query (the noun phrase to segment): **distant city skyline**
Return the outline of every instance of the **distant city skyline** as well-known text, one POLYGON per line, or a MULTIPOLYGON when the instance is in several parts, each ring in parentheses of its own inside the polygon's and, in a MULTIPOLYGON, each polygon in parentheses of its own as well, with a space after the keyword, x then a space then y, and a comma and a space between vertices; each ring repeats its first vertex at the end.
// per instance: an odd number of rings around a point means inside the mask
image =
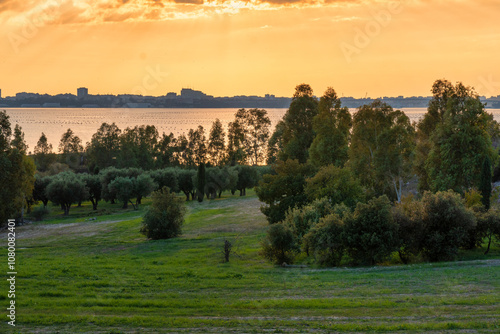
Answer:
MULTIPOLYGON (((157 95, 144 95, 142 96, 164 97, 172 97, 183 96, 187 98, 218 97, 237 97, 241 96, 249 97, 256 96, 254 97, 279 98, 281 97, 286 98, 291 98, 293 94, 286 96, 277 96, 276 94, 266 93, 262 95, 254 95, 240 94, 231 96, 227 95, 221 96, 216 96, 207 94, 201 90, 183 87, 178 91, 180 94, 176 92, 166 92, 165 94, 157 95)), ((13 95, 6 96, 2 96, 2 89, 0 89, 0 98, 17 97, 25 98, 32 94, 56 96, 69 94, 81 98, 91 95, 101 95, 106 96, 110 95, 117 96, 126 96, 141 95, 139 94, 122 93, 116 94, 102 94, 100 93, 92 94, 92 90, 87 87, 80 87, 76 89, 76 94, 71 92, 62 92, 54 94, 35 92, 26 92, 28 91, 17 92, 13 95)), ((392 96, 387 95, 381 96, 370 96, 368 93, 361 97, 353 96, 343 96, 337 92, 339 98, 373 99, 386 98, 424 98, 431 97, 432 94, 416 96, 417 95, 407 96, 402 95, 392 96)), ((500 94, 498 95, 490 95, 492 96, 480 95, 480 96, 488 98, 500 98, 500 94)), ((318 97, 322 95, 314 94, 318 97)))

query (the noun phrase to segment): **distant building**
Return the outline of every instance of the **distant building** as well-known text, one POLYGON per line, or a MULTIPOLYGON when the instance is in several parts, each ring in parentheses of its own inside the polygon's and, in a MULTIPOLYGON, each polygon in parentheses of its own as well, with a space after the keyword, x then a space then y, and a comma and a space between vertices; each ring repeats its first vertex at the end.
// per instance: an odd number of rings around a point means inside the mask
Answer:
POLYGON ((193 89, 183 88, 181 91, 181 98, 184 99, 201 99, 205 98, 206 95, 203 92, 194 90, 193 89))
POLYGON ((166 94, 166 98, 169 99, 173 99, 177 98, 177 93, 173 92, 170 92, 166 94))
POLYGON ((0 99, 1 97, 1 88, 0 90, 0 99))
POLYGON ((88 89, 84 87, 81 87, 77 89, 77 97, 79 98, 83 98, 87 96, 88 96, 88 89))

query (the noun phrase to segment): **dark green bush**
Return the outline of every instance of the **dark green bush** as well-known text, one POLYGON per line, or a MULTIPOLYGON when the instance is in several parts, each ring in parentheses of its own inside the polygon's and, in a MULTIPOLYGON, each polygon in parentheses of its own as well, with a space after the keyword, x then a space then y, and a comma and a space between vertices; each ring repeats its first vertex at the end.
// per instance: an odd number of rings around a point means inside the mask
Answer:
POLYGON ((424 237, 422 241, 422 252, 426 259, 430 261, 436 261, 453 260, 456 256, 460 247, 464 245, 468 240, 468 235, 471 229, 475 228, 476 222, 473 212, 465 207, 464 203, 459 194, 451 191, 433 193, 429 192, 424 193, 422 200, 422 220, 424 231, 424 237))
POLYGON ((309 252, 314 254, 318 262, 321 264, 332 266, 339 266, 342 260, 345 248, 344 241, 344 223, 338 215, 334 214, 327 215, 329 216, 321 218, 319 223, 312 227, 304 237, 303 244, 303 248, 306 248, 309 252))
POLYGON ((37 207, 32 210, 31 214, 35 219, 37 221, 41 221, 46 216, 50 213, 48 208, 46 207, 43 204, 37 207))
POLYGON ((386 195, 373 199, 366 203, 358 203, 353 214, 344 218, 345 226, 345 237, 344 237, 347 252, 355 263, 360 264, 373 264, 384 261, 391 253, 397 250, 398 243, 397 232, 397 226, 393 220, 391 213, 391 204, 386 195))
POLYGON ((152 203, 148 209, 143 219, 141 232, 150 239, 166 239, 176 237, 181 234, 181 229, 186 211, 184 201, 173 193, 171 193, 169 188, 164 187, 160 190, 153 192, 152 197, 152 203))
POLYGON ((292 263, 294 258, 295 253, 298 249, 296 239, 291 228, 281 223, 271 225, 265 238, 262 243, 262 255, 269 260, 277 264, 292 263))

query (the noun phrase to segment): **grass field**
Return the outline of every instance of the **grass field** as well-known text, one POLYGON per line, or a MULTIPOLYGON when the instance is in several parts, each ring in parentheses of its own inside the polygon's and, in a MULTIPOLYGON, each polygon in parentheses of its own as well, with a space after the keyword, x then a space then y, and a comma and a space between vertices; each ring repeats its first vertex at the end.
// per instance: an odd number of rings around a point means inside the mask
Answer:
MULTIPOLYGON (((390 332, 500 332, 500 254, 497 246, 488 257, 472 256, 473 260, 433 264, 328 269, 313 267, 282 268, 271 265, 259 256, 260 243, 268 225, 259 209, 260 203, 252 191, 248 197, 229 196, 220 200, 188 203, 188 215, 180 238, 150 242, 139 232, 144 205, 138 211, 113 209, 106 203, 95 220, 88 220, 89 203, 80 208, 72 208, 70 217, 62 218, 56 208, 47 221, 16 227, 17 244, 16 327, 7 326, 6 310, 9 300, 4 292, 0 296, 4 319, 0 325, 0 333, 157 333, 180 332, 223 333, 315 333, 379 331, 390 332), (225 237, 234 244, 234 252, 229 263, 222 263, 222 249, 225 237)), ((6 232, 1 232, 0 236, 6 245, 6 232)), ((3 279, 2 290, 7 292, 7 283, 3 279)), ((2 258, 6 260, 6 249, 2 247, 2 258)))

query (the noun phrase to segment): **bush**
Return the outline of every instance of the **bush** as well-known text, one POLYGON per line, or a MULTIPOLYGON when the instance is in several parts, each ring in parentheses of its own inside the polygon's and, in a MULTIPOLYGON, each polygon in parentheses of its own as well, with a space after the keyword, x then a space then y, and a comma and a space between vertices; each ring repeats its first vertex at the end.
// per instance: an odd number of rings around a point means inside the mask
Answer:
POLYGON ((344 223, 338 215, 334 214, 331 214, 321 219, 319 223, 312 227, 304 237, 303 245, 308 251, 313 253, 320 264, 335 266, 339 266, 343 256, 345 247, 344 242, 344 223))
POLYGON ((438 192, 435 194, 428 192, 424 193, 422 200, 422 219, 424 231, 424 238, 422 244, 423 254, 428 261, 436 261, 451 260, 455 258, 460 247, 466 244, 470 230, 474 228, 476 223, 474 215, 471 210, 466 208, 462 199, 459 194, 450 190, 446 192, 438 192))
POLYGON ((308 202, 307 197, 304 192, 304 188, 306 184, 306 178, 314 174, 314 167, 306 164, 301 164, 296 160, 287 160, 286 162, 278 161, 274 167, 276 174, 266 174, 255 189, 260 201, 268 205, 261 207, 261 211, 265 214, 269 223, 273 224, 283 220, 287 211, 291 208, 297 207, 301 207, 308 202))
POLYGON ((398 241, 397 234, 397 226, 392 219, 391 210, 391 204, 386 195, 372 199, 366 204, 362 203, 358 203, 353 214, 344 218, 345 226, 345 234, 346 250, 355 263, 368 264, 373 265, 386 259, 392 252, 397 250, 398 241))
POLYGON ((36 219, 34 220, 39 221, 43 220, 43 218, 49 214, 49 209, 42 204, 43 205, 41 205, 37 207, 32 210, 31 215, 36 219))
POLYGON ((488 210, 490 211, 476 213, 477 220, 477 224, 476 229, 478 236, 478 240, 482 241, 485 237, 487 241, 487 248, 484 254, 488 254, 490 249, 491 244, 494 237, 496 237, 497 241, 500 241, 500 211, 493 209, 488 210))
POLYGON ((357 202, 363 202, 365 198, 365 192, 361 185, 359 180, 355 178, 352 172, 347 168, 340 168, 333 165, 329 165, 320 169, 318 173, 311 178, 307 179, 307 184, 305 188, 305 192, 310 200, 327 197, 333 205, 343 203, 351 208, 355 208, 357 202))
POLYGON ((294 254, 298 249, 295 236, 294 235, 291 228, 281 223, 270 226, 268 233, 262 244, 262 255, 269 260, 277 264, 292 263, 294 258, 294 254))
POLYGON ((184 217, 186 210, 183 200, 179 198, 173 193, 171 193, 169 188, 164 187, 160 190, 153 192, 152 197, 152 203, 148 209, 143 219, 141 232, 149 238, 154 240, 161 239, 166 239, 175 237, 181 234, 181 228, 184 221, 184 217))
POLYGON ((398 252, 401 261, 405 264, 409 263, 411 258, 417 257, 420 254, 424 237, 424 227, 422 219, 422 206, 420 201, 415 201, 412 196, 401 199, 403 201, 392 209, 392 216, 394 221, 398 228, 399 247, 398 252))

